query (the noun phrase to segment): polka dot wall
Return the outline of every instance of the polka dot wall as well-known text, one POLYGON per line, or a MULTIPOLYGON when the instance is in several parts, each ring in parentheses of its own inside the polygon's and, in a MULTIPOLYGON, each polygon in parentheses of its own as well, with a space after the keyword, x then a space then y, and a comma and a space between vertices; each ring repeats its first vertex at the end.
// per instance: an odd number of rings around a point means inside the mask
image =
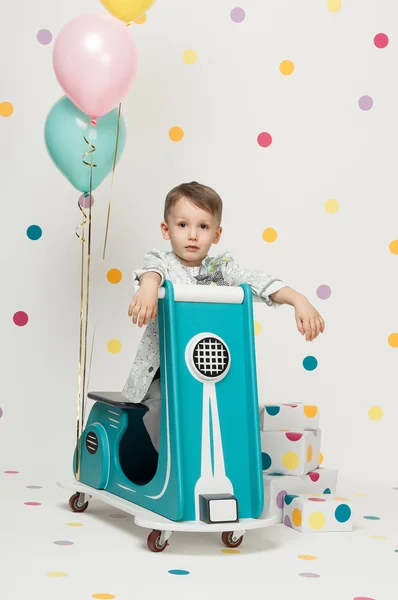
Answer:
MULTIPOLYGON (((2 318, 5 383, 0 402, 0 516, 4 515, 4 585, 17 585, 14 600, 21 597, 115 599, 148 596, 149 571, 165 597, 182 598, 247 593, 247 577, 265 593, 279 584, 294 598, 338 596, 343 585, 346 600, 383 600, 394 582, 398 552, 398 531, 395 510, 398 489, 394 426, 398 418, 395 377, 398 352, 397 284, 398 238, 395 168, 393 77, 397 9, 355 0, 320 0, 316 2, 240 2, 190 0, 189 12, 176 0, 161 0, 129 26, 140 54, 139 79, 122 105, 129 141, 116 171, 106 260, 101 264, 110 177, 91 195, 78 192, 56 171, 44 148, 43 131, 45 115, 62 94, 51 69, 53 45, 62 25, 82 12, 105 11, 100 2, 84 7, 76 0, 56 12, 50 0, 44 0, 39 12, 27 6, 22 34, 12 38, 21 16, 17 6, 8 5, 0 42, 4 63, 0 96, 4 278, 2 318), (63 473, 70 474, 76 411, 79 331, 79 243, 76 237, 82 210, 92 209, 94 231, 89 340, 96 331, 89 382, 92 389, 122 389, 143 331, 132 325, 126 313, 131 296, 131 273, 149 248, 170 249, 159 233, 164 195, 174 184, 195 179, 214 187, 224 199, 224 232, 214 253, 228 249, 240 265, 270 272, 307 297, 326 321, 326 331, 310 343, 298 331, 294 306, 275 310, 255 304, 254 322, 260 402, 302 402, 320 407, 322 434, 322 465, 339 469, 339 507, 352 502, 355 525, 353 534, 322 534, 322 500, 314 495, 313 534, 301 534, 283 525, 250 533, 238 549, 223 548, 213 535, 176 534, 171 548, 157 557, 145 550, 146 530, 136 527, 131 516, 98 502, 82 515, 67 510, 68 493, 55 486, 63 473), (27 552, 34 559, 23 581, 14 575, 27 552), (374 567, 364 574, 363 561, 371 561, 374 567), (108 562, 111 547, 117 567, 108 562), (265 586, 264 563, 271 587, 265 586)), ((295 457, 291 452, 283 461, 293 469, 295 457)), ((303 516, 298 511, 291 516, 298 523, 303 516)), ((275 500, 281 506, 285 490, 275 500)))

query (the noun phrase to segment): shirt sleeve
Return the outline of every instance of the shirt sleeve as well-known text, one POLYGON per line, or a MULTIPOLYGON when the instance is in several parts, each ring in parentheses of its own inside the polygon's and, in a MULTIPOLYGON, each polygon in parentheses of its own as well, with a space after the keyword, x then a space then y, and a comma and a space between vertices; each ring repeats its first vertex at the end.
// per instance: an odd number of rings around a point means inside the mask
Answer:
POLYGON ((166 278, 167 272, 167 264, 166 253, 155 249, 151 249, 145 256, 142 264, 142 268, 137 270, 133 271, 133 283, 139 281, 140 277, 147 272, 156 272, 161 276, 161 280, 158 287, 162 286, 166 278))
POLYGON ((247 283, 251 288, 253 293, 258 296, 270 307, 277 308, 283 305, 273 301, 269 296, 287 285, 282 280, 272 275, 266 273, 260 270, 244 269, 239 266, 230 255, 218 263, 227 285, 233 286, 238 286, 243 283, 247 283))

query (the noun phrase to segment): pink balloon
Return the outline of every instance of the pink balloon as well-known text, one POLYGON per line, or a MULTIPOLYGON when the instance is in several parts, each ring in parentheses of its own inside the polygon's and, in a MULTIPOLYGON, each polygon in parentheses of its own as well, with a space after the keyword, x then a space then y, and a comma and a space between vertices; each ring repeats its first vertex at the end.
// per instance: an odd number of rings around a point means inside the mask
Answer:
POLYGON ((60 32, 54 44, 53 57, 53 65, 56 76, 65 93, 73 103, 85 113, 95 118, 105 115, 117 106, 126 95, 136 76, 138 59, 137 51, 129 30, 125 24, 108 13, 92 13, 77 17, 66 24, 60 32))

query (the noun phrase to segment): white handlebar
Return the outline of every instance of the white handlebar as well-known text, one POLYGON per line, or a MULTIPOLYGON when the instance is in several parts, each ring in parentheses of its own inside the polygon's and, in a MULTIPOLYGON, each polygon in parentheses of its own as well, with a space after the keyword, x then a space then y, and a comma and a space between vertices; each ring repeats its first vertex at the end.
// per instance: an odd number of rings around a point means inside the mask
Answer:
MULTIPOLYGON (((177 302, 194 302, 221 303, 242 304, 244 300, 244 290, 239 286, 214 286, 182 284, 173 284, 174 292, 174 300, 177 302)), ((159 287, 158 294, 158 299, 162 299, 166 296, 164 287, 159 287)), ((262 302, 261 298, 254 294, 252 296, 254 302, 262 302)), ((138 293, 139 285, 134 285, 134 293, 138 293)))

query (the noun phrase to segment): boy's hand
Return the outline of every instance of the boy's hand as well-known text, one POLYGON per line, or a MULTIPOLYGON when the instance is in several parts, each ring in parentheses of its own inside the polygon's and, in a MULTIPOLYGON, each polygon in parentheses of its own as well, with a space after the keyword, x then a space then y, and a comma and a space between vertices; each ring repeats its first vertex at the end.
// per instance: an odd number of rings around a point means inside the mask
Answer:
POLYGON ((158 286, 142 286, 135 295, 129 306, 128 313, 129 317, 132 317, 132 322, 136 324, 140 327, 147 324, 150 319, 154 320, 157 314, 158 298, 158 286))
POLYGON ((295 315, 297 326, 301 334, 306 336, 306 341, 313 341, 318 336, 320 332, 323 333, 325 328, 325 322, 319 313, 311 304, 305 296, 301 296, 294 302, 295 315))

